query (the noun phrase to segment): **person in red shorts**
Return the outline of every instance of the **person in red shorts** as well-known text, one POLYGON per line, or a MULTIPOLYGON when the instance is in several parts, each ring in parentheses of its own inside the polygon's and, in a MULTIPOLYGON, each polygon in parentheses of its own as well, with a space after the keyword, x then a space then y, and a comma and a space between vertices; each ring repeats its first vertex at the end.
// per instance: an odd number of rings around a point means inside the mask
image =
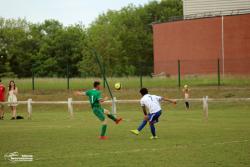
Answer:
MULTIPOLYGON (((5 88, 1 81, 1 78, 0 81, 0 102, 4 102, 5 100, 5 88)), ((2 104, 0 104, 0 120, 3 120, 4 114, 4 105, 2 104)))

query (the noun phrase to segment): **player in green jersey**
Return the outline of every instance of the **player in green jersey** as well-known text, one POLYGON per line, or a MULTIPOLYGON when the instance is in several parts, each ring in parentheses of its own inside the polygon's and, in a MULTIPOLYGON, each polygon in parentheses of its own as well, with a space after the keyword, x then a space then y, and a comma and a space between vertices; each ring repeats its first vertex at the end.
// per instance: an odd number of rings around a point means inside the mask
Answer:
POLYGON ((116 118, 110 111, 103 108, 102 109, 101 103, 102 103, 108 99, 107 97, 103 99, 101 95, 101 88, 100 83, 99 81, 95 81, 93 85, 94 87, 94 89, 83 92, 79 91, 75 92, 76 95, 84 95, 88 96, 93 112, 102 123, 100 139, 103 140, 107 139, 106 133, 107 125, 107 120, 105 116, 105 115, 112 120, 117 124, 119 124, 122 120, 122 118, 116 118))

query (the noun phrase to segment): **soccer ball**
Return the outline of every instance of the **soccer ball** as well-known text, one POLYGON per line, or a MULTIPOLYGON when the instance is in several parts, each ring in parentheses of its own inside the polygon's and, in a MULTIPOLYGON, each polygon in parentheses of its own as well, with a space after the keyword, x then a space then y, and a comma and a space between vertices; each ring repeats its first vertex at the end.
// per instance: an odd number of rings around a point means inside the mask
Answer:
POLYGON ((116 90, 120 90, 121 88, 121 83, 117 82, 119 83, 115 83, 115 88, 116 90))

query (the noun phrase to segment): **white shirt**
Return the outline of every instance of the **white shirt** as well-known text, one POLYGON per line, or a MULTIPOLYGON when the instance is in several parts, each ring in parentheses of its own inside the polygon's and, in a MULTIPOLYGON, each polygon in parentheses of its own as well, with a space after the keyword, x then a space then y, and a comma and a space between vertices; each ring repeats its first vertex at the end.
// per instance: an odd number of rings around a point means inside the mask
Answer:
POLYGON ((140 101, 141 105, 141 106, 145 106, 148 109, 149 113, 155 113, 161 110, 160 102, 163 98, 159 96, 147 94, 143 96, 140 101))

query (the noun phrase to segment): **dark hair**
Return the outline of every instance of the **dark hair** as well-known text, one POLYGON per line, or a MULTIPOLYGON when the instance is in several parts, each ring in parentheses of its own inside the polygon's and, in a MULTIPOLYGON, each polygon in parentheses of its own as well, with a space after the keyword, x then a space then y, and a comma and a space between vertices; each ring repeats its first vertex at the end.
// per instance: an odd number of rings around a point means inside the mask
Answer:
POLYGON ((95 81, 93 84, 94 88, 95 88, 100 85, 100 82, 99 81, 95 81))
POLYGON ((10 92, 11 88, 11 82, 13 82, 14 84, 14 91, 16 87, 16 86, 14 80, 12 80, 9 82, 9 86, 8 87, 10 92))
POLYGON ((146 88, 141 88, 140 91, 141 95, 143 95, 143 96, 147 94, 148 94, 148 89, 146 88))

